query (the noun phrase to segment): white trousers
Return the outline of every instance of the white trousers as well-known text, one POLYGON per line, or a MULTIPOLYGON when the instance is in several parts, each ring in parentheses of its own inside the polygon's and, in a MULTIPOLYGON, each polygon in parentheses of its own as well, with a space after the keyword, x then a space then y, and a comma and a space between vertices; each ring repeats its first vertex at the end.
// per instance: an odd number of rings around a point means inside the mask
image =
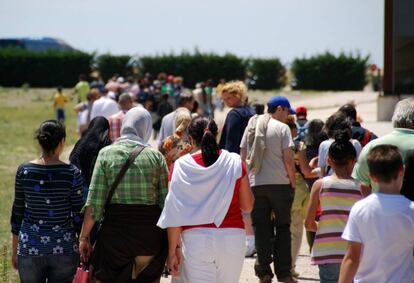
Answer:
POLYGON ((244 229, 230 228, 223 228, 219 229, 211 228, 194 228, 184 231, 182 235, 183 256, 184 260, 179 281, 182 283, 238 283, 243 265, 245 253, 245 233, 244 229))

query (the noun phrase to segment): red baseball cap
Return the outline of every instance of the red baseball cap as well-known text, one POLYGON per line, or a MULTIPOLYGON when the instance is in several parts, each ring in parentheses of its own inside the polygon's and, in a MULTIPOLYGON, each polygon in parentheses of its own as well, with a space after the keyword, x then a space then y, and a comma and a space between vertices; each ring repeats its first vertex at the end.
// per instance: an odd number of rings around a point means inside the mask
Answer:
POLYGON ((297 114, 302 114, 307 115, 307 108, 303 106, 297 106, 295 110, 297 114))

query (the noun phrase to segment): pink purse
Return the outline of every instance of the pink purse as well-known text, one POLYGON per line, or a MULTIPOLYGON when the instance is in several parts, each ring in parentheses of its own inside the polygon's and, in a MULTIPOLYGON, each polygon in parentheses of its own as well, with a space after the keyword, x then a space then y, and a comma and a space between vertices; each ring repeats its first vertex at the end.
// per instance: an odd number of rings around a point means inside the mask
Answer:
POLYGON ((89 276, 89 272, 85 266, 80 266, 79 268, 78 266, 76 273, 72 282, 73 283, 88 283, 89 276))

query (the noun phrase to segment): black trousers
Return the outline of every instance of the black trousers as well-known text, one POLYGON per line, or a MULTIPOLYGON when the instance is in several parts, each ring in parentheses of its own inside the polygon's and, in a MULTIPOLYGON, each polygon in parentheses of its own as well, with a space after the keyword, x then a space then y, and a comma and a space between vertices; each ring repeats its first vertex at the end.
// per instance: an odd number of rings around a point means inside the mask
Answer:
POLYGON ((280 279, 291 275, 292 260, 291 257, 291 235, 290 231, 291 209, 294 196, 294 191, 290 185, 262 185, 252 187, 253 192, 255 199, 254 207, 251 214, 252 222, 255 232, 255 243, 257 252, 257 256, 255 264, 255 274, 260 277, 264 275, 273 275, 270 265, 273 261, 276 277, 280 279))

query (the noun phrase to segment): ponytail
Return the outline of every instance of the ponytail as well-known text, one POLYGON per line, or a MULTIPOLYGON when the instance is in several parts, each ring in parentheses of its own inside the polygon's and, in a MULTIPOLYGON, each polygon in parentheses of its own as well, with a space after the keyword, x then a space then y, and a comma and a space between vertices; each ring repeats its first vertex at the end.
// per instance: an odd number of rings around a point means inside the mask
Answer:
POLYGON ((198 117, 192 120, 188 128, 188 133, 194 140, 196 144, 201 150, 203 160, 206 166, 209 166, 215 163, 219 156, 219 148, 216 139, 218 131, 218 127, 214 121, 203 117, 198 117))
POLYGON ((346 164, 350 160, 355 159, 357 155, 354 147, 350 140, 351 137, 349 131, 346 129, 336 131, 334 136, 335 140, 331 145, 328 153, 329 157, 335 164, 340 166, 346 164))

